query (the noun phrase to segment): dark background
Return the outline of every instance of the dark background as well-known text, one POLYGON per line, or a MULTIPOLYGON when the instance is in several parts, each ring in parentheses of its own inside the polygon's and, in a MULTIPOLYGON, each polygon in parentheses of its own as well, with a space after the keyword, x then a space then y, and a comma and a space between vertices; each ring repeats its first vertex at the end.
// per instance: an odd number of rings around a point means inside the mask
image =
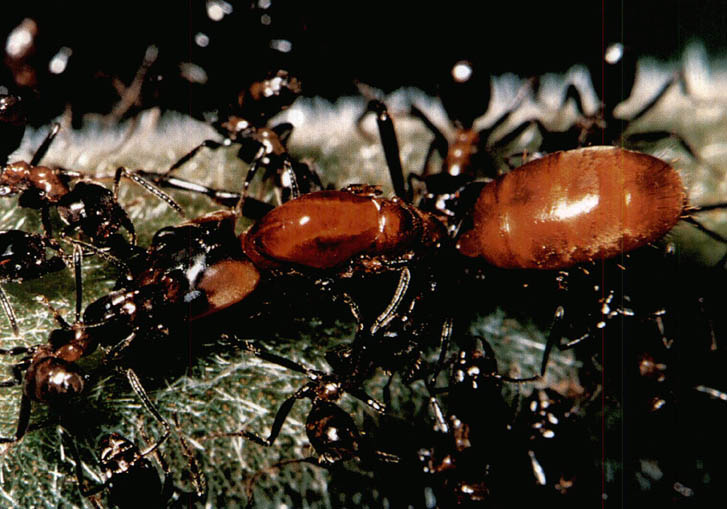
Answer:
POLYGON ((331 98, 356 92, 355 79, 388 91, 404 86, 416 86, 433 94, 455 60, 468 58, 484 73, 499 74, 510 72, 529 77, 548 72, 562 72, 577 63, 586 64, 598 75, 603 46, 619 39, 640 55, 667 60, 678 59, 688 41, 695 39, 703 41, 711 55, 720 55, 727 47, 727 4, 716 0, 705 1, 583 2, 442 2, 438 3, 381 1, 353 2, 259 0, 251 3, 229 1, 233 11, 218 22, 210 19, 205 10, 210 3, 198 0, 159 2, 136 0, 112 3, 84 2, 5 2, 0 19, 2 39, 27 16, 33 18, 40 28, 30 63, 38 72, 35 84, 19 88, 6 64, 0 77, 0 83, 36 102, 32 122, 41 123, 61 112, 66 104, 72 104, 76 118, 89 111, 106 112, 119 97, 110 84, 115 79, 128 85, 141 62, 147 45, 155 44, 160 54, 147 78, 139 107, 156 105, 199 115, 233 99, 236 91, 269 70, 285 67, 302 77, 305 95, 331 98), (180 62, 192 62, 205 70, 209 80, 203 85, 192 84, 179 75, 180 62), (47 73, 48 63, 62 45, 73 50, 66 71, 59 76, 47 73), (270 40, 290 40, 293 49, 285 54, 270 48, 270 40), (202 48, 193 41, 197 32, 209 36, 209 44, 202 48), (269 24, 260 23, 263 17, 269 18, 269 24))

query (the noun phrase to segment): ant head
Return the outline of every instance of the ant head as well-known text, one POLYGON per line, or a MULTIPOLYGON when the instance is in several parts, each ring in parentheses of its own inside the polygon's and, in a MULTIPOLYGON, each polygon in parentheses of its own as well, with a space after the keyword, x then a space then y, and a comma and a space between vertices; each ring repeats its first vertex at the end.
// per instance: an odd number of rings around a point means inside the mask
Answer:
POLYGON ((279 70, 274 73, 267 75, 265 79, 252 83, 249 88, 240 92, 237 99, 237 108, 242 117, 249 119, 255 126, 262 126, 273 116, 289 107, 301 93, 301 85, 298 79, 285 70, 279 70))
POLYGON ((118 433, 112 433, 102 437, 99 442, 100 458, 101 466, 106 469, 112 468, 117 464, 121 464, 122 458, 129 455, 129 453, 133 456, 137 449, 135 445, 118 433))
POLYGON ((72 397, 80 394, 84 387, 84 381, 79 369, 75 364, 56 357, 46 357, 38 362, 29 379, 29 384, 25 390, 37 400, 51 404, 62 404, 72 397))
POLYGON ((491 82, 490 75, 478 72, 476 67, 470 62, 465 60, 460 60, 451 67, 449 77, 440 87, 439 94, 447 114, 456 127, 470 129, 476 119, 485 113, 489 107, 491 96, 491 82))
POLYGON ((0 97, 0 163, 5 164, 9 155, 18 148, 25 132, 25 127, 27 122, 25 110, 22 104, 20 97, 12 95, 2 94, 0 97))

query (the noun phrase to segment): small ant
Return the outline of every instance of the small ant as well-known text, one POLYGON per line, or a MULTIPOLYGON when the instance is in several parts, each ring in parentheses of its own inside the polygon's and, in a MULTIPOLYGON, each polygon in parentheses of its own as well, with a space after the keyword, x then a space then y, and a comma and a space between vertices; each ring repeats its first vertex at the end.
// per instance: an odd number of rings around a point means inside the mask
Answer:
POLYGON ((603 91, 599 108, 595 114, 586 114, 581 93, 573 83, 569 85, 564 96, 563 105, 571 98, 574 102, 579 118, 571 128, 565 131, 552 131, 540 120, 534 120, 542 136, 540 152, 549 153, 560 150, 577 148, 583 146, 608 144, 633 147, 643 143, 653 143, 666 138, 674 138, 693 159, 699 159, 688 143, 680 136, 672 132, 659 130, 645 132, 627 133, 630 126, 654 108, 675 83, 681 82, 681 73, 675 73, 645 105, 627 119, 623 119, 615 116, 616 107, 631 96, 638 72, 637 58, 632 50, 620 43, 614 43, 606 46, 598 69, 592 69, 591 77, 594 78, 602 74, 601 84, 603 91))
MULTIPOLYGON (((246 430, 218 433, 207 436, 204 440, 222 437, 241 437, 268 448, 274 444, 295 402, 301 399, 311 399, 312 405, 305 422, 306 434, 317 456, 284 461, 264 470, 294 463, 308 463, 327 468, 331 468, 346 460, 357 459, 367 465, 380 462, 396 463, 400 460, 397 456, 376 449, 359 429, 350 415, 335 403, 346 393, 361 401, 376 412, 382 414, 386 412, 386 407, 365 392, 361 382, 369 375, 370 365, 359 366, 358 359, 348 348, 330 350, 326 355, 326 359, 333 369, 329 374, 305 367, 284 357, 272 353, 252 341, 243 341, 243 348, 248 352, 264 360, 305 375, 310 380, 282 403, 275 416, 269 435, 265 438, 246 430)), ((261 471, 250 479, 248 486, 248 497, 252 501, 252 484, 265 471, 261 471)))
MULTIPOLYGON (((35 153, 30 162, 20 161, 4 164, 0 170, 0 197, 18 195, 18 205, 40 210, 42 222, 47 236, 52 237, 52 227, 50 219, 50 209, 55 207, 61 220, 66 226, 64 236, 76 230, 82 231, 94 244, 106 247, 125 255, 129 254, 128 244, 117 232, 123 227, 130 234, 132 247, 136 244, 135 229, 127 214, 119 204, 117 199, 121 176, 125 177, 165 202, 183 216, 183 210, 170 197, 138 175, 122 167, 118 168, 114 177, 113 191, 83 177, 81 173, 63 169, 52 169, 38 165, 43 158, 60 129, 60 125, 55 123, 35 153), (69 182, 78 180, 71 189, 69 182)), ((12 124, 11 120, 21 114, 0 115, 0 120, 6 120, 2 125, 12 124)), ((6 151, 0 154, 5 159, 18 145, 6 147, 6 151)), ((5 96, 5 103, 14 104, 10 96, 5 96)))
POLYGON ((155 176, 154 181, 157 185, 178 188, 173 181, 172 173, 190 160, 203 148, 216 149, 236 143, 240 146, 237 155, 242 161, 254 165, 248 173, 245 182, 246 189, 260 165, 265 168, 263 181, 274 175, 276 186, 282 190, 282 203, 294 196, 285 174, 292 171, 298 187, 304 193, 323 187, 319 177, 307 164, 292 160, 288 154, 287 143, 294 127, 289 123, 281 123, 271 127, 267 126, 269 119, 276 114, 288 108, 298 96, 301 90, 299 80, 284 70, 278 70, 239 93, 236 103, 224 120, 215 122, 211 125, 224 137, 223 141, 205 140, 182 157, 161 175, 155 176))
MULTIPOLYGON (((11 437, 0 437, 0 443, 16 443, 24 436, 28 429, 32 402, 36 401, 62 410, 72 398, 82 393, 89 376, 83 374, 76 362, 94 352, 99 344, 110 344, 104 328, 81 321, 82 286, 81 277, 82 250, 80 246, 74 245, 73 261, 76 284, 76 299, 75 320, 72 325, 67 323, 45 298, 39 298, 52 312, 60 327, 50 332, 47 343, 28 347, 16 347, 8 349, 0 349, 0 355, 25 355, 23 359, 12 367, 13 376, 12 380, 0 381, 0 387, 12 387, 21 385, 23 390, 15 435, 11 437)), ((134 372, 129 369, 125 372, 130 384, 140 398, 148 400, 134 372)))
POLYGON ((434 136, 428 150, 420 173, 409 172, 405 186, 399 152, 399 148, 391 117, 383 103, 376 99, 369 100, 366 110, 359 120, 359 124, 367 112, 375 113, 380 136, 396 195, 411 202, 415 180, 423 182, 427 190, 418 202, 418 207, 447 219, 455 215, 459 190, 480 175, 493 178, 500 174, 496 154, 512 143, 530 126, 530 122, 523 122, 497 141, 491 141, 493 133, 510 119, 523 100, 525 91, 529 88, 529 84, 519 91, 512 105, 486 128, 477 130, 473 126, 479 109, 466 104, 464 98, 478 94, 486 111, 490 101, 489 83, 485 86, 478 80, 471 63, 461 60, 452 67, 453 82, 442 90, 442 100, 455 133, 451 143, 419 107, 411 105, 410 114, 419 119, 434 136), (441 156, 442 163, 440 172, 431 172, 431 157, 435 151, 441 156))
POLYGON ((464 347, 449 361, 452 365, 447 386, 439 388, 434 386, 437 370, 428 385, 431 406, 435 419, 435 429, 440 439, 433 448, 422 448, 418 453, 425 472, 435 481, 435 490, 440 505, 481 503, 503 495, 496 490, 507 484, 513 468, 512 458, 515 448, 511 431, 513 411, 502 396, 502 382, 523 383, 536 381, 540 377, 512 378, 498 373, 497 363, 493 349, 485 339, 480 337, 466 337, 464 347), (444 413, 435 395, 447 392, 448 412, 444 413), (479 341, 481 348, 476 347, 479 341))
POLYGON ((98 465, 101 469, 102 484, 92 486, 84 479, 82 463, 78 449, 74 440, 69 440, 70 448, 74 459, 79 491, 97 508, 103 507, 96 495, 106 490, 109 506, 123 508, 130 508, 146 505, 152 507, 166 507, 184 500, 185 504, 190 504, 203 499, 206 486, 202 475, 186 443, 180 434, 179 438, 190 465, 190 470, 195 492, 186 492, 176 487, 167 464, 159 453, 159 448, 168 438, 171 432, 169 423, 159 414, 150 401, 142 399, 145 407, 154 417, 164 430, 162 437, 142 450, 135 444, 118 433, 105 434, 99 441, 99 456, 98 465), (163 481, 153 463, 148 458, 151 454, 155 457, 163 471, 163 481))

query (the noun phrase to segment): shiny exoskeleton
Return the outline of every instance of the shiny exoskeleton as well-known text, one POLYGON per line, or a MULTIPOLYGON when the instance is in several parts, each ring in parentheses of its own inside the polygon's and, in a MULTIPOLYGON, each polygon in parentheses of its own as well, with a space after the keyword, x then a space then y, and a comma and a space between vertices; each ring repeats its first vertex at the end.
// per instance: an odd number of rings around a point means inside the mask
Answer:
MULTIPOLYGON (((66 236, 79 230, 97 246, 110 248, 122 257, 128 256, 131 250, 119 232, 123 227, 130 234, 132 246, 136 243, 135 229, 127 214, 117 201, 120 177, 126 177, 167 203, 181 213, 181 208, 170 198, 134 172, 119 168, 116 172, 112 191, 89 179, 84 179, 80 173, 59 168, 50 168, 39 165, 60 128, 59 124, 54 124, 30 162, 18 161, 5 164, 0 169, 0 197, 18 195, 18 205, 40 210, 44 228, 49 238, 53 235, 49 211, 54 208, 65 227, 66 236)), ((7 143, 0 155, 5 161, 11 151, 17 148, 25 126, 19 98, 13 96, 1 96, 0 101, 0 124, 4 130, 9 131, 7 143)))
POLYGON ((525 164, 482 188, 471 213, 471 226, 461 229, 457 242, 457 250, 466 256, 483 258, 493 265, 506 268, 555 269, 611 257, 637 248, 660 239, 679 221, 686 206, 686 195, 678 172, 665 162, 651 156, 614 147, 592 147, 552 154, 525 164))
POLYGON ((352 355, 350 351, 331 351, 325 356, 334 369, 331 373, 325 373, 305 367, 295 362, 272 353, 252 342, 245 342, 244 347, 251 353, 265 360, 306 375, 311 380, 282 403, 277 412, 269 435, 265 438, 246 430, 217 434, 211 436, 239 436, 264 446, 270 446, 274 444, 295 402, 301 399, 310 399, 313 405, 306 419, 306 433, 316 453, 315 457, 300 460, 324 466, 331 466, 349 459, 358 459, 365 463, 379 461, 396 462, 398 458, 384 452, 373 449, 361 432, 351 416, 335 403, 346 393, 365 403, 368 407, 379 413, 385 413, 386 407, 367 394, 361 384, 369 374, 369 365, 359 366, 357 357, 352 355))
POLYGON ((501 173, 500 166, 505 166, 505 158, 500 155, 503 149, 515 141, 530 125, 527 121, 517 126, 500 139, 492 140, 493 133, 508 121, 521 102, 523 91, 519 93, 513 105, 486 128, 478 130, 473 127, 476 118, 488 109, 490 100, 489 75, 486 84, 477 79, 471 64, 463 61, 455 64, 452 70, 452 83, 441 88, 442 100, 455 133, 450 141, 422 110, 415 106, 411 106, 411 114, 422 121, 434 136, 426 155, 422 170, 418 173, 409 173, 407 187, 402 171, 397 140, 392 120, 385 105, 379 100, 370 100, 366 109, 376 114, 382 144, 391 175, 393 185, 397 196, 408 201, 413 199, 415 179, 424 182, 426 190, 416 202, 419 208, 438 215, 445 221, 456 215, 459 204, 459 191, 478 176, 493 178, 501 173), (436 151, 442 159, 440 171, 432 171, 431 158, 436 151))
POLYGON ((243 238, 245 252, 259 268, 297 268, 325 270, 335 270, 345 275, 361 269, 367 272, 378 272, 388 270, 442 244, 447 237, 443 226, 437 219, 398 199, 386 199, 379 196, 377 189, 368 186, 361 188, 349 188, 343 191, 322 191, 308 194, 274 209, 248 231, 243 238))
POLYGON ((433 447, 422 449, 419 454, 425 473, 431 477, 431 483, 440 506, 460 505, 467 506, 488 503, 496 504, 510 496, 510 482, 518 467, 514 461, 513 454, 517 449, 510 428, 514 414, 501 393, 503 381, 522 382, 533 381, 537 378, 515 379, 499 374, 494 352, 488 342, 480 338, 481 349, 477 346, 478 338, 468 338, 468 344, 453 358, 448 386, 441 388, 430 388, 432 394, 447 392, 447 413, 443 412, 435 396, 431 398, 439 439, 433 447))
POLYGON ((272 126, 268 125, 270 118, 288 108, 301 92, 300 81, 285 70, 278 70, 240 92, 234 105, 230 106, 228 112, 211 125, 224 137, 222 142, 206 140, 186 154, 171 166, 162 176, 155 176, 155 182, 160 185, 178 189, 186 189, 170 174, 189 161, 203 148, 215 149, 233 144, 239 144, 238 157, 245 162, 253 165, 247 175, 245 182, 245 191, 260 166, 265 169, 263 179, 274 177, 276 186, 283 191, 282 202, 295 197, 299 191, 305 193, 322 187, 319 177, 307 164, 292 159, 288 154, 287 143, 293 129, 291 123, 282 123, 272 126), (287 182, 292 178, 294 183, 287 182))
MULTIPOLYGON (((61 255, 48 256, 47 249, 59 250, 58 246, 45 237, 18 230, 0 231, 0 284, 9 281, 21 281, 40 277, 48 273, 62 270, 66 265, 61 255)), ((2 286, 0 286, 0 302, 8 318, 16 336, 19 334, 16 318, 2 286)))

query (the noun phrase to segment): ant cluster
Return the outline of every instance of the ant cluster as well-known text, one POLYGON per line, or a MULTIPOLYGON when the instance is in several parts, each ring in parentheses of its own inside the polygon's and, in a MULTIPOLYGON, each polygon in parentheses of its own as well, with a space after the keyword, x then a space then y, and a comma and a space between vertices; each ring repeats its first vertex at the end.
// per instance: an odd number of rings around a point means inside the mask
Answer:
MULTIPOLYGON (((25 129, 21 98, 6 95, 0 98, 0 195, 36 212, 37 229, 0 231, 0 281, 4 288, 72 270, 76 317, 69 324, 43 294, 37 306, 45 308, 57 325, 38 343, 0 348, 0 354, 16 359, 2 388, 22 387, 14 433, 3 432, 0 441, 9 452, 41 426, 32 419, 36 406, 59 423, 62 463, 80 492, 94 506, 225 504, 245 497, 249 506, 259 500, 269 479, 306 463, 330 471, 330 498, 347 505, 518 506, 544 501, 576 507, 603 500, 602 472, 611 467, 643 479, 645 471, 630 464, 614 468, 611 448, 603 461, 601 445, 593 438, 608 429, 598 426, 593 408, 634 411, 643 422, 618 439, 635 441, 655 430, 676 429, 668 422, 677 405, 704 396, 726 400, 712 370, 690 369, 688 378, 673 368, 681 355, 691 362, 718 367, 720 325, 709 318, 717 302, 676 293, 654 267, 674 270, 675 257, 652 248, 680 222, 725 245, 727 240, 693 216, 727 206, 725 203, 690 204, 680 174, 669 161, 623 147, 676 138, 686 158, 698 159, 698 152, 680 137, 664 130, 633 133, 630 127, 676 86, 676 77, 623 126, 614 110, 629 94, 588 114, 576 85, 563 88, 578 117, 572 129, 557 131, 542 116, 513 120, 525 102, 537 103, 537 80, 527 81, 508 108, 484 128, 475 128, 470 69, 464 62, 455 66, 454 81, 441 95, 455 134, 449 140, 423 109, 411 103, 407 119, 421 123, 432 134, 421 171, 404 171, 395 124, 400 114, 370 95, 357 124, 362 130, 368 114, 374 114, 388 176, 335 189, 314 162, 299 160, 287 149, 294 125, 275 116, 290 107, 301 92, 301 83, 285 69, 243 87, 227 114, 212 126, 218 139, 205 139, 167 168, 130 170, 121 165, 113 174, 112 189, 100 180, 71 169, 42 166, 59 131, 56 123, 28 162, 13 159, 25 129), (243 352, 252 371, 259 360, 272 374, 283 371, 305 379, 293 388, 289 376, 273 417, 264 424, 241 413, 244 422, 201 433, 176 419, 183 409, 162 410, 146 390, 172 371, 177 378, 190 358, 243 352), (96 457, 78 444, 88 442, 96 388, 121 373, 148 415, 163 429, 157 440, 141 431, 143 445, 117 433, 104 433, 96 457), (532 315, 549 325, 531 373, 507 369, 493 340, 499 336, 480 321, 498 307, 532 315), (295 336, 292 343, 274 337, 305 334, 297 316, 355 324, 322 356, 329 368, 307 367, 295 336), (120 192, 123 177, 182 217, 178 224, 159 227, 148 242, 140 234, 120 192), (211 187, 188 171, 208 151, 234 150, 234 158, 248 168, 236 190, 211 187), (246 479, 229 479, 230 467, 203 453, 219 442, 246 455, 257 448, 274 448, 282 459, 247 469, 246 479), (113 285, 84 306, 84 272, 89 261, 114 275, 113 285), (551 352, 574 350, 578 372, 558 382, 549 376, 551 352), (670 311, 685 305, 697 310, 685 341, 670 311), (284 429, 301 415, 311 454, 306 453, 284 429), (190 218, 190 194, 221 208, 190 218), (178 437, 179 473, 170 469, 164 453, 175 454, 168 437, 178 437), (207 470, 227 470, 228 484, 212 483, 206 490, 207 470), (538 132, 536 149, 512 148, 526 133, 538 132), (613 387, 630 382, 635 389, 627 400, 614 399, 613 387), (275 192, 252 197, 256 175, 275 192)), ((700 467, 681 478, 676 459, 654 453, 653 485, 665 486, 671 497, 703 497, 695 479, 700 467)), ((0 303, 12 336, 22 337, 26 320, 18 320, 11 293, 0 288, 0 303)), ((708 268, 692 271, 696 282, 723 278, 727 255, 708 268)), ((254 380, 260 401, 276 381, 254 380)), ((200 415, 213 422, 236 422, 200 415)), ((710 406, 699 400, 700 415, 710 406)), ((214 394, 215 385, 204 386, 206 393, 214 394)), ((192 407, 185 417, 200 417, 192 407)))

